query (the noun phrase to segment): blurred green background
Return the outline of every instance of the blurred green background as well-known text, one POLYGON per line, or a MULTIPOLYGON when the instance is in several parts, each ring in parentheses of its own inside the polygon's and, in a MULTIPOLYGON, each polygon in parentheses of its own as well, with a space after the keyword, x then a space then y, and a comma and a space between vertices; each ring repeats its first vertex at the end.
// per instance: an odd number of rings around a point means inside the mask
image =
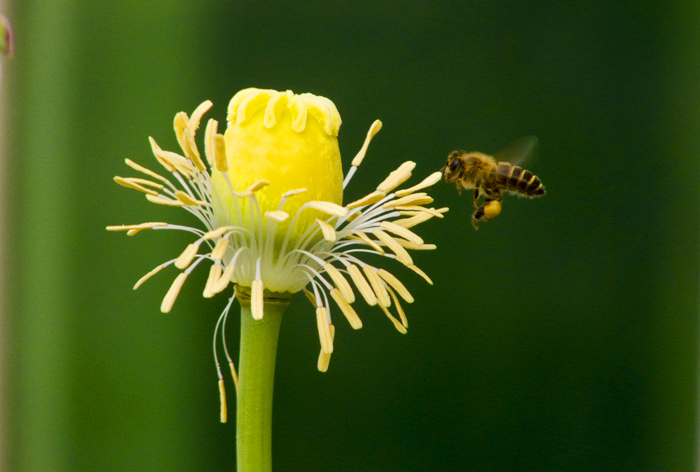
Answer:
MULTIPOLYGON (((164 271, 134 293, 130 288, 143 273, 179 253, 189 239, 182 234, 146 233, 130 238, 103 230, 106 225, 164 220, 190 222, 181 212, 148 204, 141 195, 113 184, 113 175, 133 175, 123 163, 124 157, 155 167, 147 138, 151 134, 164 149, 176 150, 172 118, 210 98, 215 104, 209 115, 223 122, 228 101, 237 90, 251 86, 316 93, 333 99, 344 120, 339 142, 347 167, 374 118, 385 122, 346 196, 348 202, 367 193, 404 159, 418 162, 415 181, 440 168, 453 148, 492 152, 520 135, 535 134, 541 139, 540 158, 527 166, 543 180, 549 194, 538 200, 507 198, 501 216, 474 231, 470 225, 471 197, 443 184, 435 188, 436 205, 451 207, 446 220, 420 226, 421 235, 439 250, 416 255, 416 261, 436 282, 432 288, 408 271, 396 270, 417 300, 408 308, 409 334, 400 336, 379 310, 356 305, 366 327, 356 333, 340 320, 329 373, 317 373, 318 340, 313 312, 301 295, 286 313, 280 341, 273 429, 274 467, 280 471, 689 471, 695 468, 697 436, 700 124, 700 5, 697 1, 554 2, 490 1, 156 1, 20 0, 5 10, 16 29, 16 58, 2 61, 7 150, 4 155, 6 292, 3 341, 2 454, 6 471, 115 471, 234 470, 236 421, 221 425, 210 336, 226 298, 201 299, 205 270, 190 278, 171 314, 159 313, 160 302, 176 272, 164 271)), ((234 317, 228 332, 231 346, 237 346, 238 323, 234 317)))

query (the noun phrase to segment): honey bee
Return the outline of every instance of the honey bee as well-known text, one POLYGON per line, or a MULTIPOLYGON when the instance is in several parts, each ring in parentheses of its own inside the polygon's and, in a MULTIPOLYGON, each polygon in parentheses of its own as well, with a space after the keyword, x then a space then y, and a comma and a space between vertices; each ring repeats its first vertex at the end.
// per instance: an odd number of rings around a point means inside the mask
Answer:
POLYGON ((540 179, 529 171, 508 162, 502 162, 506 159, 518 163, 533 154, 537 146, 538 140, 533 136, 528 136, 515 141, 502 150, 492 156, 477 152, 454 151, 450 154, 442 171, 446 183, 455 182, 460 195, 462 188, 474 190, 474 204, 475 210, 472 215, 472 225, 478 230, 478 222, 498 216, 501 211, 501 204, 505 191, 530 198, 545 195, 545 189, 540 179), (483 194, 483 199, 480 204, 480 198, 483 194))

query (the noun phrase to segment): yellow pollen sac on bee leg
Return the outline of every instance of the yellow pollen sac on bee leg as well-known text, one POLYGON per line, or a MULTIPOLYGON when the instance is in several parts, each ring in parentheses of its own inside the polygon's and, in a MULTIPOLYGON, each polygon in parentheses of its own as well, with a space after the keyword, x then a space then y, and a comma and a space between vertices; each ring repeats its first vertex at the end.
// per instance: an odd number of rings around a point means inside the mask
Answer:
POLYGON ((484 210, 484 216, 487 218, 494 218, 500 214, 502 206, 500 201, 494 200, 485 205, 484 210))

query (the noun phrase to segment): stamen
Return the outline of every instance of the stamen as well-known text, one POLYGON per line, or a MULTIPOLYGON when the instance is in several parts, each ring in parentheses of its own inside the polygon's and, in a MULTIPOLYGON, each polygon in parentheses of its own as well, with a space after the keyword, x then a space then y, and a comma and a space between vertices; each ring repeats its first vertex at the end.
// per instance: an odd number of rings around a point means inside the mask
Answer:
POLYGON ((359 231, 353 234, 357 235, 361 239, 371 246, 374 249, 382 255, 386 254, 385 253, 384 249, 380 246, 374 241, 369 238, 364 232, 359 231))
POLYGON ((227 405, 226 401, 224 381, 223 379, 219 379, 218 383, 220 395, 220 419, 221 423, 227 423, 227 405))
POLYGON ((173 200, 160 196, 153 196, 147 193, 146 197, 151 203, 160 204, 170 206, 175 206, 179 207, 186 206, 184 202, 177 200, 173 200))
MULTIPOLYGON (((131 179, 124 178, 119 176, 115 176, 114 181, 120 185, 129 188, 134 189, 141 192, 155 196, 159 194, 155 191, 144 187, 135 182, 131 179)), ((154 185, 158 184, 152 183, 154 185)), ((162 186, 159 187, 162 188, 162 186)))
POLYGON ((410 228, 422 223, 434 217, 435 216, 427 212, 422 212, 424 213, 419 213, 407 218, 395 220, 392 222, 396 225, 398 225, 404 228, 410 228))
POLYGON ((112 231, 125 231, 134 232, 131 234, 135 234, 140 231, 146 229, 152 229, 156 227, 163 227, 168 226, 168 223, 162 222, 147 222, 149 223, 144 223, 132 225, 121 225, 107 226, 105 230, 112 231))
POLYGON ((198 129, 202 116, 214 105, 210 100, 206 100, 199 105, 194 111, 188 123, 188 130, 193 137, 197 129, 198 129))
POLYGON ((395 170, 391 172, 387 178, 377 187, 377 191, 387 194, 400 185, 411 177, 411 171, 416 167, 416 163, 412 161, 405 162, 395 170))
POLYGON ((288 191, 282 194, 281 196, 283 199, 287 199, 292 196, 300 194, 307 192, 307 188, 299 188, 301 189, 296 189, 288 191))
POLYGON ((161 181, 170 184, 169 180, 153 171, 142 166, 127 158, 125 161, 126 164, 134 169, 151 177, 161 181))
POLYGON ((411 231, 404 227, 388 221, 383 221, 379 224, 384 229, 418 245, 423 244, 424 240, 411 231))
POLYGON ((226 146, 224 136, 220 134, 215 134, 215 150, 214 154, 216 169, 225 174, 228 170, 228 163, 226 155, 226 146))
POLYGON ((135 290, 139 288, 144 282, 157 273, 165 267, 166 267, 166 264, 161 264, 146 274, 137 281, 133 288, 133 290, 135 290))
POLYGON ((377 299, 375 294, 372 290, 367 281, 362 274, 357 266, 352 264, 347 267, 348 272, 353 280, 353 281, 368 305, 373 306, 377 304, 377 299))
POLYGON ((406 196, 392 201, 386 202, 383 206, 384 209, 397 208, 395 207, 410 205, 422 205, 431 203, 435 200, 429 196, 425 193, 417 193, 406 196))
POLYGON ((204 141, 205 147, 205 155, 209 164, 210 168, 215 168, 216 162, 216 138, 218 126, 218 121, 213 119, 209 119, 205 131, 205 137, 204 141))
POLYGON ((232 262, 225 268, 222 275, 217 284, 213 289, 214 294, 218 293, 224 290, 228 285, 231 281, 235 270, 235 266, 232 262))
POLYGON ((222 272, 222 268, 220 264, 213 264, 210 269, 209 275, 207 279, 203 293, 204 298, 210 298, 214 296, 216 292, 212 289, 218 285, 222 272))
POLYGON ((251 293, 251 308, 253 319, 259 320, 263 318, 263 283, 261 279, 261 261, 259 257, 256 262, 256 274, 255 279, 252 284, 251 293))
POLYGON ((275 210, 277 211, 270 211, 265 213, 266 218, 281 222, 285 221, 289 216, 289 214, 285 212, 280 210, 275 210))
POLYGON ((198 252, 199 248, 199 244, 194 244, 190 243, 185 249, 175 262, 176 267, 182 270, 186 269, 191 263, 198 252))
POLYGON ((225 233, 231 229, 231 227, 227 226, 221 226, 213 230, 206 232, 202 237, 203 240, 209 240, 216 239, 220 237, 225 233))
POLYGON ((380 306, 381 309, 394 325, 397 330, 398 331, 402 334, 406 334, 407 332, 406 326, 405 328, 402 323, 391 314, 387 308, 380 306))
MULTIPOLYGON (((318 361, 317 367, 320 372, 325 372, 328 370, 331 354, 329 353, 325 353, 321 350, 318 361)), ((332 341, 334 340, 335 330, 335 326, 330 324, 330 332, 332 341)))
POLYGON ((423 180, 423 181, 416 185, 407 189, 399 190, 394 193, 399 197, 403 197, 411 194, 418 190, 429 187, 442 180, 443 174, 438 171, 433 173, 423 180))
POLYGON ((416 250, 432 250, 436 249, 436 244, 428 244, 416 245, 415 243, 399 238, 395 238, 395 241, 399 243, 403 247, 407 249, 416 250))
POLYGON ((408 303, 413 303, 414 299, 410 293, 402 283, 392 274, 384 269, 380 268, 378 271, 379 276, 398 292, 403 299, 408 303))
POLYGON ((330 263, 326 263, 324 266, 325 271, 331 278, 347 303, 353 303, 355 299, 354 293, 349 283, 342 274, 339 270, 330 263))
POLYGON ((412 264, 408 265, 407 266, 407 267, 415 272, 423 278, 428 283, 433 286, 433 283, 429 276, 424 272, 416 266, 412 264))
POLYGON ((182 191, 176 191, 175 194, 176 198, 186 205, 191 206, 202 206, 207 205, 207 202, 201 201, 202 200, 197 200, 193 198, 186 193, 182 191))
POLYGON ((314 296, 309 290, 304 287, 303 290, 307 298, 314 307, 317 307, 318 305, 316 300, 314 296))
POLYGON ((412 259, 408 253, 397 241, 382 230, 376 230, 372 232, 376 237, 386 244, 388 248, 392 250, 396 256, 397 260, 405 265, 408 265, 413 263, 412 259))
POLYGON ((334 228, 330 224, 325 221, 316 218, 316 223, 320 226, 323 236, 326 241, 332 242, 336 242, 336 233, 334 228))
POLYGON ((386 287, 394 303, 401 320, 402 324, 405 328, 408 328, 408 323, 407 318, 403 309, 399 301, 397 296, 391 288, 392 287, 386 287))
POLYGON ((405 205, 401 205, 394 208, 397 210, 401 210, 402 214, 405 212, 425 212, 439 218, 443 218, 442 214, 447 212, 450 208, 442 208, 437 210, 433 208, 426 208, 421 206, 405 205))
POLYGON ((350 324, 353 329, 358 329, 362 328, 362 323, 359 317, 355 311, 350 304, 346 301, 341 293, 338 289, 334 289, 329 292, 335 301, 350 324))
POLYGON ((161 305, 161 312, 166 313, 170 312, 177 297, 187 277, 186 273, 182 272, 176 277, 164 298, 161 305))
POLYGON ((375 120, 369 129, 362 147, 351 163, 351 167, 343 183, 343 190, 349 182, 364 158, 371 140, 382 127, 381 121, 375 120))
POLYGON ((330 215, 339 217, 343 217, 347 215, 348 211, 347 209, 341 206, 331 202, 319 201, 310 201, 305 204, 305 206, 310 208, 319 210, 330 215))
POLYGON ((330 324, 326 320, 326 307, 317 307, 316 310, 317 323, 317 327, 319 334, 319 338, 321 346, 321 350, 323 353, 330 354, 333 352, 333 340, 330 331, 330 324))
POLYGON ((347 205, 346 204, 346 208, 351 209, 373 204, 379 201, 387 195, 379 191, 375 191, 347 205))
POLYGON ((225 254, 228 247, 229 242, 229 238, 220 238, 217 242, 214 248, 211 253, 211 258, 215 261, 221 260, 225 254))
POLYGON ((378 303, 381 307, 388 307, 392 304, 389 296, 380 277, 378 276, 377 271, 374 267, 368 265, 363 267, 363 271, 370 283, 373 290, 376 295, 378 303))
POLYGON ((154 155, 159 162, 164 168, 170 172, 174 172, 174 167, 168 162, 162 159, 159 154, 162 150, 161 149, 153 138, 149 136, 149 141, 151 145, 152 151, 154 155))

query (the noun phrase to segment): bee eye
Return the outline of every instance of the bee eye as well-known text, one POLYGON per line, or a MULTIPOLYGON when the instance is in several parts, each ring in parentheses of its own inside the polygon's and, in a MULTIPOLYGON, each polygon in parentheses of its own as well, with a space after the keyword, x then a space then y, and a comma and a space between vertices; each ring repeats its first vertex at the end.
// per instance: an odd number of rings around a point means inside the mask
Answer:
POLYGON ((459 159, 455 159, 450 163, 449 167, 451 171, 455 171, 458 167, 460 163, 460 161, 459 159))

